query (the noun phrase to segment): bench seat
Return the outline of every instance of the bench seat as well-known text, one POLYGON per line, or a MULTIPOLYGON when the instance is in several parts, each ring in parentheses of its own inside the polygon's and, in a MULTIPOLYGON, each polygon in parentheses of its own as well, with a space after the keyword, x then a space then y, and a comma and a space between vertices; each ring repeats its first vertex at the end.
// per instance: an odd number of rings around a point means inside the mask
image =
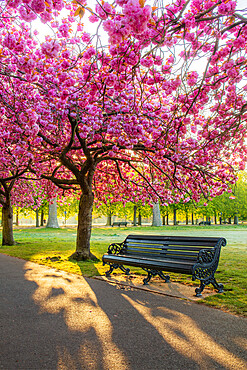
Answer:
POLYGON ((225 238, 174 236, 140 235, 130 235, 121 243, 113 243, 108 248, 108 253, 104 254, 102 258, 103 264, 108 264, 111 268, 106 274, 108 277, 114 269, 119 268, 128 275, 130 270, 124 266, 131 266, 140 267, 148 273, 148 276, 143 280, 144 284, 148 284, 152 276, 158 275, 162 278, 168 281, 170 277, 163 274, 164 271, 191 275, 193 280, 200 279, 200 287, 196 289, 196 295, 200 296, 205 286, 210 283, 221 293, 223 290, 223 285, 216 282, 214 275, 218 265, 221 247, 227 244, 225 238))
POLYGON ((107 263, 107 262, 114 263, 116 262, 131 266, 138 266, 160 270, 163 270, 171 272, 185 273, 185 270, 192 275, 192 269, 194 264, 188 261, 184 261, 181 265, 181 261, 177 261, 170 259, 165 260, 156 258, 153 259, 144 257, 136 257, 122 254, 124 255, 119 256, 113 255, 104 255, 104 262, 107 263))

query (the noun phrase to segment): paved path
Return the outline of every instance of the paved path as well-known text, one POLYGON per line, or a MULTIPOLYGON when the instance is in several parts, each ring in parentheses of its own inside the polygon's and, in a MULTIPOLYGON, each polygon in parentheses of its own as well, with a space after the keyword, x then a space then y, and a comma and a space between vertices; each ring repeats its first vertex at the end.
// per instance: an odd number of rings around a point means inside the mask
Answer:
POLYGON ((247 320, 207 307, 195 303, 131 288, 123 288, 98 280, 84 278, 0 254, 0 368, 5 370, 14 369, 64 369, 68 370, 87 369, 121 370, 126 369, 140 370, 171 369, 247 369, 247 320))

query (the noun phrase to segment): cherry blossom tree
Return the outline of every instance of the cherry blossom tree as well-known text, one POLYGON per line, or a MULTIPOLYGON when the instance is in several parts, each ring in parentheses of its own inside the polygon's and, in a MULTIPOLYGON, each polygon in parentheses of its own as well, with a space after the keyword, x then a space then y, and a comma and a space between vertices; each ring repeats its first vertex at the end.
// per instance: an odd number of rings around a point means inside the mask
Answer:
MULTIPOLYGON (((155 1, 153 7, 146 5, 144 0, 116 0, 115 3, 97 2, 95 9, 90 9, 84 1, 75 1, 65 6, 70 13, 68 17, 51 21, 55 36, 47 36, 42 45, 36 44, 28 26, 24 24, 17 25, 16 20, 5 24, 1 32, 1 75, 12 82, 17 81, 21 89, 29 89, 30 100, 26 104, 32 106, 37 118, 33 125, 29 119, 27 106, 19 107, 28 123, 37 130, 37 138, 29 152, 39 157, 40 166, 38 172, 64 190, 79 189, 81 193, 78 220, 77 245, 73 257, 84 260, 90 258, 90 240, 94 192, 103 192, 105 183, 117 188, 121 182, 121 194, 130 200, 148 200, 166 205, 183 201, 199 201, 201 195, 211 198, 222 193, 235 179, 234 167, 242 169, 247 158, 245 143, 247 110, 246 91, 246 76, 247 17, 245 13, 236 9, 236 0, 177 0, 166 6, 162 1, 155 1), (88 12, 90 21, 99 24, 94 38, 84 31, 80 18, 88 12), (108 45, 104 46, 100 36, 101 26, 108 35, 108 45)), ((37 11, 38 1, 34 0, 25 9, 35 9, 40 16, 47 10, 37 11)), ((16 17, 29 21, 19 7, 24 6, 18 3, 16 17)))
POLYGON ((30 144, 23 139, 21 130, 10 122, 8 125, 6 124, 7 114, 3 108, 1 109, 0 126, 0 201, 0 205, 2 208, 2 224, 3 228, 2 237, 2 245, 14 245, 13 230, 13 213, 11 196, 17 187, 22 188, 23 184, 21 180, 26 173, 31 163, 31 157, 29 152, 27 150, 29 145, 30 144))

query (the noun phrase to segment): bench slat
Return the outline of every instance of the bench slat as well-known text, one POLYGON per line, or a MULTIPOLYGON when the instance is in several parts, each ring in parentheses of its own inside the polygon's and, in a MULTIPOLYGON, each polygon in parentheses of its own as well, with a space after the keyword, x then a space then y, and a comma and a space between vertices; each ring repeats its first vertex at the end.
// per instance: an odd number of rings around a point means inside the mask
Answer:
POLYGON ((127 245, 136 244, 136 245, 140 244, 161 245, 159 246, 166 245, 176 245, 180 246, 182 245, 186 247, 187 246, 193 246, 204 247, 202 246, 214 247, 216 243, 217 242, 211 241, 207 241, 209 242, 203 241, 193 241, 193 240, 189 242, 190 241, 170 240, 172 241, 166 240, 160 240, 152 241, 152 244, 151 244, 149 239, 145 239, 139 240, 126 238, 125 243, 127 245))
POLYGON ((115 263, 116 262, 119 264, 135 266, 137 267, 154 268, 159 270, 179 272, 182 273, 187 273, 191 274, 192 270, 193 264, 186 261, 182 263, 174 260, 165 260, 167 261, 157 259, 135 258, 131 258, 130 256, 126 255, 121 256, 111 255, 104 255, 103 261, 106 262, 111 262, 115 263))
POLYGON ((181 236, 175 236, 149 235, 145 235, 131 234, 133 235, 128 235, 126 239, 142 240, 142 239, 155 241, 160 240, 165 240, 170 241, 175 240, 182 241, 182 240, 191 242, 189 241, 213 242, 217 243, 219 239, 223 239, 222 238, 214 237, 201 237, 181 236))
MULTIPOLYGON (((167 255, 167 256, 155 254, 147 254, 143 253, 141 254, 129 253, 125 255, 135 258, 136 256, 136 258, 157 259, 162 256, 162 260, 166 261, 167 259, 171 259, 171 258, 178 261, 190 261, 194 263, 197 261, 197 257, 195 256, 190 256, 172 255, 167 255)), ((123 255, 118 255, 121 256, 123 255)))
POLYGON ((148 248, 150 249, 142 248, 136 248, 128 247, 128 253, 143 254, 150 255, 148 254, 166 255, 170 254, 179 255, 184 256, 182 255, 193 256, 197 256, 198 254, 198 250, 197 252, 190 250, 186 251, 182 250, 160 249, 154 249, 148 248))
POLYGON ((164 265, 168 264, 173 263, 177 265, 194 265, 188 261, 175 261, 172 259, 166 258, 168 259, 158 258, 148 258, 140 256, 136 257, 138 256, 121 255, 117 255, 105 254, 104 257, 105 259, 105 257, 109 259, 115 259, 119 258, 120 260, 122 259, 127 261, 127 259, 133 260, 148 261, 154 261, 160 263, 164 265))
POLYGON ((128 249, 132 248, 136 248, 136 250, 143 248, 147 248, 161 250, 178 250, 195 251, 199 251, 202 249, 211 249, 215 247, 215 245, 211 246, 182 246, 181 244, 179 245, 157 245, 147 244, 141 243, 143 244, 130 243, 126 243, 123 245, 127 246, 128 249))

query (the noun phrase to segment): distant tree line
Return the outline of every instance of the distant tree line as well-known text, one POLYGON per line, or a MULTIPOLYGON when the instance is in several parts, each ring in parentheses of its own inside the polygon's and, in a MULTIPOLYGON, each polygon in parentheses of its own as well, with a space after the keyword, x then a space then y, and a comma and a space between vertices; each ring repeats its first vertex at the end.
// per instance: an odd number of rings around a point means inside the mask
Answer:
MULTIPOLYGON (((166 225, 178 225, 182 220, 186 224, 196 224, 200 221, 210 222, 215 224, 228 223, 233 223, 237 224, 239 220, 243 221, 247 220, 247 174, 243 171, 239 176, 237 183, 232 188, 232 192, 226 192, 219 196, 211 199, 201 199, 198 204, 191 201, 185 203, 181 202, 165 206, 160 204, 160 210, 161 224, 166 225)), ((63 218, 63 224, 66 225, 67 219, 77 214, 79 206, 79 201, 77 197, 60 197, 57 201, 54 197, 54 201, 51 205, 45 197, 39 207, 14 207, 15 218, 14 223, 18 226, 20 217, 27 216, 32 210, 36 216, 36 227, 42 226, 51 227, 59 227, 55 217, 63 218)), ((133 226, 142 225, 143 218, 153 218, 153 205, 137 201, 136 203, 130 202, 114 202, 114 198, 110 194, 103 199, 95 204, 93 212, 93 218, 96 219, 102 216, 106 216, 106 225, 109 226, 113 224, 113 217, 126 220, 132 223, 133 226)))

